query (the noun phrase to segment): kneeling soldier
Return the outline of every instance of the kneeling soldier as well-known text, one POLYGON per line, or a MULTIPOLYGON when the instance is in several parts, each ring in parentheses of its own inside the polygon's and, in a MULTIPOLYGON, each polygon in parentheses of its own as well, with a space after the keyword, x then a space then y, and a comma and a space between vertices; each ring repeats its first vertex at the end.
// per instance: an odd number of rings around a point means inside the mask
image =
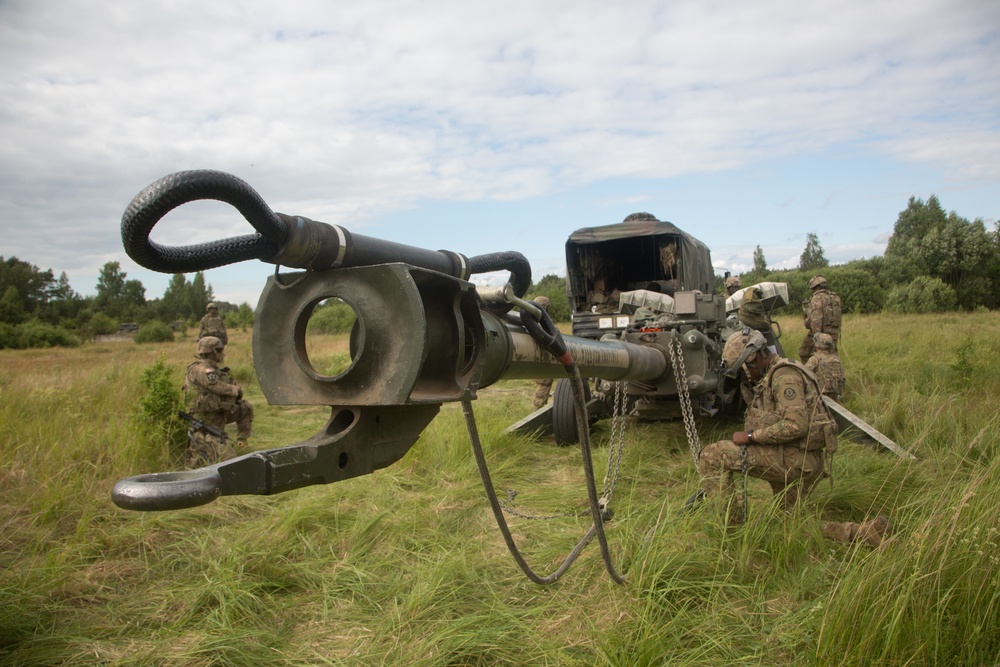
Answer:
MULTIPOLYGON (((745 430, 734 432, 732 439, 714 443, 701 450, 698 467, 706 497, 724 493, 730 522, 740 523, 745 519, 743 504, 735 502, 734 473, 738 472, 767 481, 776 495, 781 493, 785 509, 790 511, 800 497, 804 497, 826 474, 824 451, 832 454, 836 447, 837 427, 823 404, 817 380, 805 367, 795 361, 779 357, 760 332, 746 328, 734 345, 743 349, 730 349, 729 354, 739 353, 726 372, 735 376, 742 368, 753 385, 753 399, 745 418, 745 430)), ((883 516, 862 524, 829 522, 822 529, 827 537, 848 541, 860 540, 872 545, 880 544, 889 524, 883 516)))
POLYGON ((839 402, 844 394, 845 386, 845 378, 843 366, 836 351, 833 339, 829 334, 821 333, 813 334, 814 342, 814 352, 805 365, 816 376, 819 381, 822 393, 839 402))
MULTIPOLYGON (((224 361, 224 345, 218 337, 206 336, 199 340, 197 346, 197 360, 187 367, 184 390, 193 394, 189 409, 197 418, 223 432, 227 423, 237 423, 237 446, 244 447, 250 435, 253 418, 253 407, 243 399, 242 389, 234 382, 228 367, 219 367, 224 361)), ((194 468, 212 464, 235 456, 235 451, 227 441, 202 430, 190 432, 190 445, 185 457, 185 466, 194 468)))

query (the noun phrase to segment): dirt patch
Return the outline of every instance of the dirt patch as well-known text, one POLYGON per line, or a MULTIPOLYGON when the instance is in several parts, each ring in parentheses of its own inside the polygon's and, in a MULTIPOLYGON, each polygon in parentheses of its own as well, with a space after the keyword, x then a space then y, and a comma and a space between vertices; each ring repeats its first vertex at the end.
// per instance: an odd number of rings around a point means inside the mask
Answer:
POLYGON ((132 336, 127 334, 110 334, 106 335, 99 335, 95 336, 95 342, 124 342, 133 340, 132 336))

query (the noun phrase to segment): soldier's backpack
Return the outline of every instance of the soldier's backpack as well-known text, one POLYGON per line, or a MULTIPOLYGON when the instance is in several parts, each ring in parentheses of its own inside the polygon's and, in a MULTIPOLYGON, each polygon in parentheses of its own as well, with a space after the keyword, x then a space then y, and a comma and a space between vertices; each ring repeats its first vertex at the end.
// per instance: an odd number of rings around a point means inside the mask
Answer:
POLYGON ((829 456, 837 452, 837 443, 838 427, 822 399, 821 386, 816 376, 802 364, 794 360, 782 358, 778 360, 769 372, 773 371, 782 366, 791 366, 797 369, 805 379, 806 403, 812 406, 812 412, 810 416, 809 429, 804 448, 809 451, 825 450, 829 456))

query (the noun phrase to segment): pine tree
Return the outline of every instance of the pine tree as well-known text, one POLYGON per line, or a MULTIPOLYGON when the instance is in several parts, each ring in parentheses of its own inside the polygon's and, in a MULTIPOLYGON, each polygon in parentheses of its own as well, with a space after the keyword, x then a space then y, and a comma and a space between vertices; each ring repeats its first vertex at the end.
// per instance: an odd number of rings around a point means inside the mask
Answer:
POLYGON ((756 275, 763 275, 767 270, 767 265, 762 248, 758 245, 755 249, 753 255, 753 273, 756 275))
POLYGON ((800 258, 799 269, 805 271, 813 271, 824 268, 829 266, 829 261, 825 258, 823 249, 819 241, 818 236, 814 233, 807 234, 807 241, 806 246, 800 258))

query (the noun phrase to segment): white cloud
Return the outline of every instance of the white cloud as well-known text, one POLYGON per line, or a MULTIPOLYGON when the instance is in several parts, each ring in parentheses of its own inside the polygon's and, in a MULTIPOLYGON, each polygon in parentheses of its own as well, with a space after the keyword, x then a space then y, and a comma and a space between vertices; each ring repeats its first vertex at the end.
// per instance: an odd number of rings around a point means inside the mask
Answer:
MULTIPOLYGON (((539 197, 608 179, 658 179, 739 169, 764 160, 849 145, 906 162, 934 164, 956 181, 997 182, 999 166, 997 4, 974 0, 810 3, 764 2, 435 2, 122 2, 19 0, 0 4, 0 217, 7 252, 44 266, 95 273, 102 260, 122 257, 116 223, 133 193, 160 176, 182 169, 213 168, 234 172, 255 186, 276 209, 358 227, 427 199, 473 201, 539 197)), ((206 230, 206 219, 177 214, 158 232, 165 243, 246 231, 246 225, 221 213, 209 221, 227 228, 206 230)))

